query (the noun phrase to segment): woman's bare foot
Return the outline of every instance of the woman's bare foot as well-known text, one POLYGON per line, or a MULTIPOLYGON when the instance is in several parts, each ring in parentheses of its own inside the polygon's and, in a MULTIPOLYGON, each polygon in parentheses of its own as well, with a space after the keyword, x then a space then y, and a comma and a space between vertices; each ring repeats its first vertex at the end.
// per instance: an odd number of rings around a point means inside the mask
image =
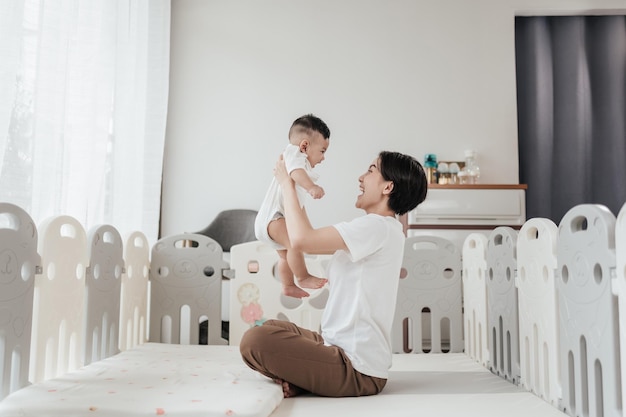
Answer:
POLYGON ((297 396, 305 392, 304 391, 304 390, 298 387, 280 379, 274 379, 274 382, 281 385, 282 386, 284 398, 288 398, 297 396))
POLYGON ((314 289, 318 289, 323 287, 327 283, 327 279, 318 277, 311 275, 309 275, 302 278, 298 277, 298 282, 299 286, 303 288, 314 289))
POLYGON ((290 284, 292 285, 284 285, 283 288, 283 294, 286 296, 297 298, 302 298, 311 296, 310 295, 310 294, 294 284, 290 284))

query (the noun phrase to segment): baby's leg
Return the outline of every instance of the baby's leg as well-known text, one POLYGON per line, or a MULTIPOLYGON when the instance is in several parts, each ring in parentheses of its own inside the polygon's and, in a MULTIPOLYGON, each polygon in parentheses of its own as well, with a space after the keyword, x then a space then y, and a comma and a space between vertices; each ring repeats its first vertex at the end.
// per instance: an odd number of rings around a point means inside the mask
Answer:
POLYGON ((284 218, 280 218, 271 222, 268 226, 268 235, 275 241, 287 249, 278 251, 280 258, 278 265, 278 270, 280 279, 283 286, 283 294, 298 298, 309 296, 309 294, 294 284, 294 273, 298 280, 299 287, 314 289, 320 288, 325 284, 327 280, 313 276, 307 270, 303 254, 292 249, 287 232, 286 223, 284 218))
POLYGON ((279 277, 281 281, 282 286, 283 294, 287 296, 298 298, 308 297, 310 294, 303 290, 294 283, 294 276, 293 272, 290 267, 287 260, 287 250, 278 250, 279 260, 277 265, 277 269, 279 277))
MULTIPOLYGON (((278 276, 281 282, 284 295, 299 298, 308 297, 310 294, 294 284, 294 274, 287 260, 287 249, 282 250, 278 250, 279 259, 277 267, 278 276)), ((271 221, 268 226, 268 233, 271 239, 286 248, 290 247, 286 226, 285 218, 278 218, 278 219, 271 221)))
POLYGON ((310 274, 307 269, 306 266, 303 253, 292 248, 287 249, 287 261, 291 269, 297 278, 299 286, 303 288, 316 289, 323 287, 326 283, 328 279, 320 278, 310 274))

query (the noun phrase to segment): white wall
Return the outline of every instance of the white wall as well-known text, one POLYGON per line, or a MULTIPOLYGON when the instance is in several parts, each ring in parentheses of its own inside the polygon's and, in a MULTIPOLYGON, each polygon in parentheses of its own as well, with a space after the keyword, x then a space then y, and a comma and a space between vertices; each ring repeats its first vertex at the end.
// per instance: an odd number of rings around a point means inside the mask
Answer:
POLYGON ((286 143, 288 128, 295 117, 311 112, 323 118, 332 130, 327 160, 316 168, 321 176, 319 183, 326 191, 326 196, 307 205, 313 225, 319 226, 353 218, 360 213, 354 207, 359 177, 381 149, 407 152, 422 161, 425 153, 436 153, 440 160, 462 160, 465 148, 478 150, 483 183, 518 183, 514 29, 515 14, 585 14, 625 12, 625 0, 421 0, 317 0, 313 2, 286 0, 172 0, 170 96, 164 164, 161 235, 196 231, 206 226, 220 210, 232 208, 258 208, 271 178, 275 160, 286 143))

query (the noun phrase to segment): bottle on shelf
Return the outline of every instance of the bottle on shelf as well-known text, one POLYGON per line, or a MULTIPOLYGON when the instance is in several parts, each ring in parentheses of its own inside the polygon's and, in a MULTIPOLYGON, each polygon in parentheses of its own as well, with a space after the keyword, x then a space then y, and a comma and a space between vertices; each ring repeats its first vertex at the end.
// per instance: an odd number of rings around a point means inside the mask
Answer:
POLYGON ((437 168, 437 172, 438 184, 448 184, 450 179, 450 173, 448 163, 444 162, 439 162, 437 168))
POLYGON ((480 169, 476 161, 477 152, 473 150, 466 150, 464 156, 465 154, 465 165, 458 175, 461 184, 475 184, 479 183, 480 173, 480 169))
POLYGON ((427 179, 427 184, 433 184, 437 183, 437 158, 435 154, 426 154, 424 161, 424 165, 423 165, 427 179))
POLYGON ((448 183, 451 184, 457 184, 459 183, 458 176, 460 170, 459 165, 455 162, 451 162, 448 167, 449 171, 449 178, 448 183))

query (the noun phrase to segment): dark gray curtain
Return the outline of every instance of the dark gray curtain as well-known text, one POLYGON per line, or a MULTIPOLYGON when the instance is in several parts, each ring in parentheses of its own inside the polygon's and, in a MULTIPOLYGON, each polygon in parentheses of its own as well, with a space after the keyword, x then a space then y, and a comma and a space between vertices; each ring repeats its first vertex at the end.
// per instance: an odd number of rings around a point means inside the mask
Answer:
POLYGON ((520 182, 527 184, 527 218, 540 217, 548 218, 558 224, 565 213, 576 205, 584 203, 605 204, 616 216, 626 201, 626 16, 560 16, 556 17, 517 17, 515 26, 518 117, 518 137, 520 164, 520 182))

